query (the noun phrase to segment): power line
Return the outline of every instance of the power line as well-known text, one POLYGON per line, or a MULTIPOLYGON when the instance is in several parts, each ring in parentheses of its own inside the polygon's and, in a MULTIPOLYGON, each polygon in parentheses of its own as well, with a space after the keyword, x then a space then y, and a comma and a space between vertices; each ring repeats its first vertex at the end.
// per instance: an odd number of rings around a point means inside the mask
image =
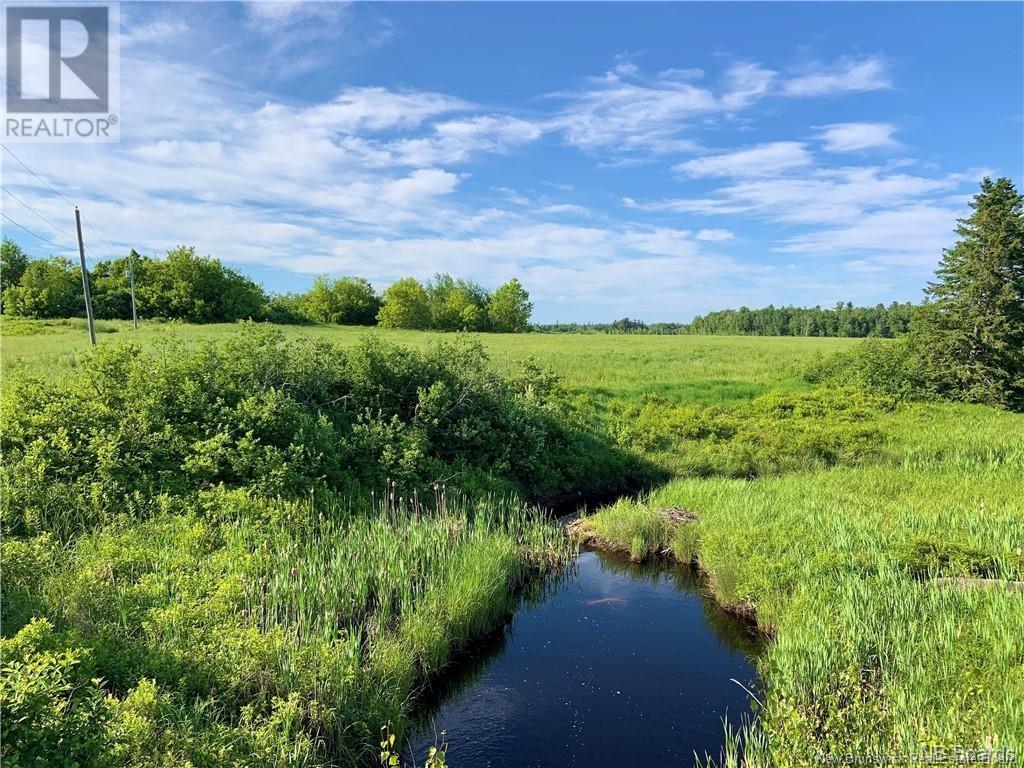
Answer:
POLYGON ((71 205, 76 204, 54 188, 34 171, 23 161, 12 152, 6 145, 0 144, 0 147, 14 159, 26 170, 48 189, 63 200, 71 205))
POLYGON ((73 237, 71 234, 48 219, 36 211, 28 204, 7 187, 0 184, 1 189, 17 201, 24 207, 45 223, 57 231, 69 237, 73 237))
MULTIPOLYGON (((72 206, 77 205, 57 190, 38 174, 29 166, 9 149, 6 145, 0 144, 1 148, 6 152, 47 189, 72 206)), ((55 229, 72 238, 69 233, 43 217, 34 210, 7 188, 2 188, 33 213, 55 229)), ((90 231, 115 254, 118 250, 113 246, 86 220, 85 222, 90 231)), ((91 253, 87 247, 87 256, 95 262, 102 261, 99 257, 91 253)))
POLYGON ((39 240, 43 242, 65 250, 73 250, 67 246, 59 244, 44 237, 14 220, 1 211, 0 210, 0 215, 5 219, 39 240))

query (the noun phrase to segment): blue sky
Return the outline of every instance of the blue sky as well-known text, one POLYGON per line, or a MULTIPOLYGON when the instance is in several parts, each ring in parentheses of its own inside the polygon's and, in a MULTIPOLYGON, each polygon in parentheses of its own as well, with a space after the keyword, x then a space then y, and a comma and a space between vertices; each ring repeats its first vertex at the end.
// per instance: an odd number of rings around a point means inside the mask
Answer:
MULTIPOLYGON (((517 275, 533 294, 537 321, 680 320, 724 306, 917 300, 979 179, 986 174, 1024 178, 1024 6, 1018 3, 372 4, 262 3, 121 3, 121 142, 103 145, 17 145, 12 147, 34 170, 83 207, 91 255, 101 258, 131 246, 153 254, 186 242, 251 274, 272 291, 301 290, 319 273, 365 275, 381 288, 399 277, 445 271, 492 286, 517 275)), ((4 156, 4 184, 49 220, 70 221, 68 206, 4 156)), ((72 243, 4 194, 4 213, 64 245, 72 243)), ((36 255, 56 251, 4 227, 36 255)))

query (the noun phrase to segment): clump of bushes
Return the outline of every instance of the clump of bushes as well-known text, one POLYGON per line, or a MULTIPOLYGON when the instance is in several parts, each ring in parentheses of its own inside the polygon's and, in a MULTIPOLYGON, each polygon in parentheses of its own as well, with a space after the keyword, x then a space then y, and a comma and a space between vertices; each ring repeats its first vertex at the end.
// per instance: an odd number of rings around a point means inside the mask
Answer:
POLYGON ((517 279, 513 278, 492 293, 472 281, 454 279, 448 274, 437 274, 433 280, 423 284, 412 278, 406 278, 398 281, 385 290, 381 297, 382 306, 376 318, 382 327, 452 331, 522 332, 527 330, 532 310, 529 294, 517 279))
MULTIPOLYGON (((194 247, 178 246, 162 260, 139 255, 134 262, 137 304, 143 317, 181 320, 197 323, 232 322, 241 319, 262 319, 267 313, 268 299, 263 289, 249 278, 211 258, 198 256, 194 247)), ((4 314, 32 318, 61 318, 86 316, 79 268, 68 259, 55 257, 27 261, 16 282, 6 281, 2 296, 4 314)), ((131 298, 128 274, 130 261, 127 256, 96 264, 89 274, 94 315, 99 319, 131 318, 131 298)), ((5 241, 2 248, 7 251, 20 250, 12 241, 5 241)))
POLYGON ((615 437, 620 445, 659 456, 679 474, 694 476, 750 477, 857 462, 880 454, 881 434, 876 422, 879 415, 895 406, 892 398, 868 395, 853 389, 821 389, 810 392, 773 392, 736 407, 677 405, 653 396, 642 405, 617 406, 612 419, 615 437))
POLYGON ((985 577, 993 576, 997 572, 996 559, 983 550, 957 542, 943 541, 926 537, 918 537, 901 545, 896 549, 895 560, 915 578, 927 578, 937 576, 985 577))
POLYGON ((102 345, 60 383, 9 376, 0 401, 5 427, 3 525, 10 532, 52 532, 60 537, 119 514, 141 517, 174 507, 176 497, 216 486, 247 488, 268 496, 297 497, 319 489, 356 496, 390 483, 402 494, 445 482, 471 493, 518 492, 537 501, 552 498, 571 489, 608 489, 625 486, 641 469, 638 460, 606 446, 573 411, 557 384, 545 373, 528 365, 513 377, 501 377, 491 369, 482 346, 461 340, 415 351, 370 338, 346 349, 311 340, 286 342, 278 332, 257 326, 243 326, 235 338, 190 349, 169 345, 149 355, 132 344, 102 345))
POLYGON ((92 673, 93 669, 88 649, 68 646, 54 637, 53 624, 40 618, 28 624, 12 637, 0 639, 0 702, 3 706, 2 735, 4 764, 16 768, 41 768, 47 766, 101 765, 106 747, 103 731, 109 716, 104 695, 92 673))
POLYGON ((804 377, 808 382, 819 385, 837 385, 856 388, 862 391, 904 399, 926 399, 938 396, 941 389, 941 376, 918 351, 909 338, 890 341, 867 340, 848 350, 828 356, 817 357, 805 368, 804 377))

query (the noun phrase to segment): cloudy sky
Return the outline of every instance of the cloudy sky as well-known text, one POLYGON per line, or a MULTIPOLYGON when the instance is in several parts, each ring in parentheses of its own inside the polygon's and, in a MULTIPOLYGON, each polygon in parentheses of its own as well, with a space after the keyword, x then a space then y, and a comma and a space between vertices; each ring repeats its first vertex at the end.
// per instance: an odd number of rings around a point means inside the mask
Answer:
MULTIPOLYGON (((1024 167, 1024 6, 1018 4, 525 4, 121 3, 121 142, 114 144, 11 144, 18 157, 85 212, 90 257, 105 258, 131 247, 153 255, 185 242, 250 274, 272 291, 301 290, 319 273, 364 275, 381 288, 399 277, 444 271, 492 286, 517 275, 534 295, 536 321, 608 320, 625 315, 651 321, 688 319, 697 313, 730 306, 916 300, 983 174, 1008 175, 1020 184, 1024 167)), ((4 221, 4 230, 35 255, 71 252, 73 221, 69 207, 3 152, 4 213, 62 247, 44 244, 4 221)))

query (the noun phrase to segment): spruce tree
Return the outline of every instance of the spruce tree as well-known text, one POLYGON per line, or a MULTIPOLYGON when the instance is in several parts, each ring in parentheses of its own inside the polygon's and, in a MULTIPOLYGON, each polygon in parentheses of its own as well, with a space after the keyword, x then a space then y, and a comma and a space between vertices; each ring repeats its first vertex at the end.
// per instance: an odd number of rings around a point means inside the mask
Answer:
POLYGON ((929 283, 925 291, 930 300, 921 314, 916 336, 921 349, 938 369, 947 395, 959 399, 1018 409, 1024 408, 1024 200, 1009 179, 1001 178, 994 182, 986 177, 981 184, 981 191, 970 204, 973 213, 958 223, 957 232, 959 239, 953 248, 946 250, 936 273, 937 281, 929 283))

